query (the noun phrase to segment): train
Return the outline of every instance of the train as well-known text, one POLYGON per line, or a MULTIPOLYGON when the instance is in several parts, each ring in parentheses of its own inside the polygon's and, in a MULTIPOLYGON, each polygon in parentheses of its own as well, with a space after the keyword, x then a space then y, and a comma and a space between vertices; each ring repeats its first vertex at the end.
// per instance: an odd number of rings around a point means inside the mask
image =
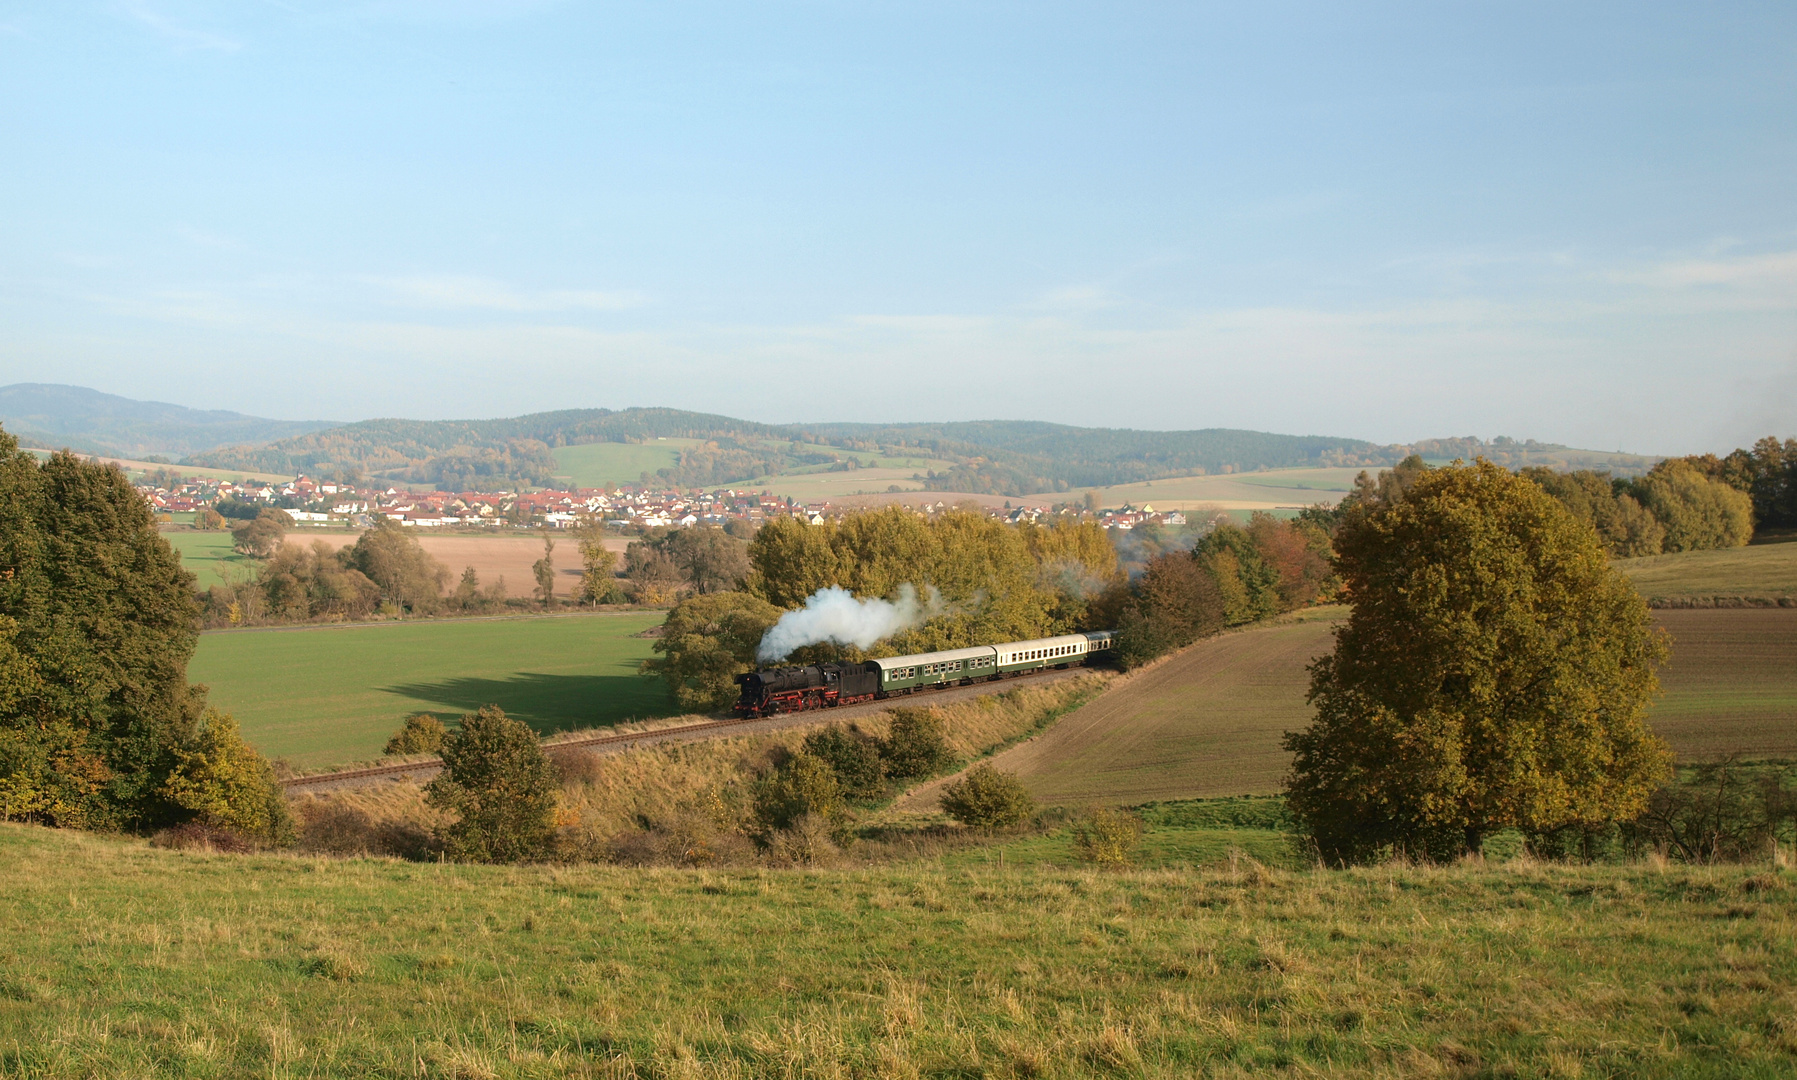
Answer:
POLYGON ((743 688, 733 711, 740 715, 755 717, 840 706, 949 687, 1020 676, 1049 669, 1081 666, 1108 655, 1113 648, 1113 631, 1094 631, 1045 638, 870 660, 860 663, 827 663, 766 669, 738 675, 735 681, 743 688))

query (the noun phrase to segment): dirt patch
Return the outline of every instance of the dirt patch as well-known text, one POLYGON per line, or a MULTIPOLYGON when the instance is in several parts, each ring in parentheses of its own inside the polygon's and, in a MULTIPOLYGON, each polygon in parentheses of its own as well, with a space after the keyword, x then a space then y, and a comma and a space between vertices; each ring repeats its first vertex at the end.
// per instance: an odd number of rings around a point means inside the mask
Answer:
MULTIPOLYGON (((447 566, 456 580, 466 567, 473 566, 483 586, 503 577, 509 597, 530 597, 536 587, 532 567, 542 556, 542 541, 538 537, 525 535, 434 534, 420 531, 417 539, 425 550, 447 566)), ((555 536, 556 544, 552 559, 557 571, 557 594, 565 597, 573 594, 582 569, 578 547, 572 536, 555 536)), ((359 534, 338 532, 312 534, 296 531, 289 534, 289 542, 323 540, 336 549, 353 544, 359 534)), ((629 542, 628 537, 607 537, 604 544, 621 557, 629 542)))
POLYGON ((1715 758, 1733 753, 1761 757, 1797 757, 1797 608, 1761 608, 1655 611, 1655 617, 1672 635, 1672 661, 1660 675, 1665 695, 1652 712, 1653 725, 1683 759, 1715 758))

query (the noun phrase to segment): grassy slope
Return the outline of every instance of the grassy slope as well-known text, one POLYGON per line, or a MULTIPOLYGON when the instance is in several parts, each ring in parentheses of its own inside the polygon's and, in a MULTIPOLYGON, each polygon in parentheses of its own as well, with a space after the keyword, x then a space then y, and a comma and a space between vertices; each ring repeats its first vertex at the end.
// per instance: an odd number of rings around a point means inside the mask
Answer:
POLYGON ((620 483, 637 483, 644 472, 654 475, 658 469, 674 467, 680 450, 698 444, 700 440, 669 438, 638 444, 605 442, 559 447, 554 450, 557 471, 580 487, 604 487, 620 483))
MULTIPOLYGON (((1158 509, 1190 508, 1211 505, 1249 509, 1307 505, 1313 503, 1333 504, 1351 490, 1354 477, 1361 471, 1357 468, 1275 469, 1264 472, 1179 477, 1093 489, 1104 507, 1151 504, 1158 509)), ((1054 496, 1055 500, 1077 502, 1084 497, 1086 488, 1054 496)))
POLYGON ((1732 596, 1774 597, 1797 596, 1797 543, 1786 542, 1720 550, 1681 553, 1618 561, 1617 566, 1629 575, 1643 595, 1653 598, 1732 596))
POLYGON ((33 1076, 510 1077, 619 1076, 1231 1076, 1274 1068, 1341 1075, 1788 1076, 1797 1042, 1792 875, 1752 868, 1474 866, 1302 873, 953 869, 931 862, 851 871, 644 871, 613 868, 496 868, 171 854, 112 839, 0 825, 0 978, 0 1074, 33 1076))
POLYGON ((266 754, 309 766, 375 757, 407 712, 427 710, 447 719, 492 702, 543 732, 600 726, 677 712, 664 684, 635 675, 637 663, 651 655, 651 641, 631 636, 662 621, 663 612, 482 621, 423 621, 204 634, 188 675, 211 688, 211 702, 237 715, 247 738, 266 754))

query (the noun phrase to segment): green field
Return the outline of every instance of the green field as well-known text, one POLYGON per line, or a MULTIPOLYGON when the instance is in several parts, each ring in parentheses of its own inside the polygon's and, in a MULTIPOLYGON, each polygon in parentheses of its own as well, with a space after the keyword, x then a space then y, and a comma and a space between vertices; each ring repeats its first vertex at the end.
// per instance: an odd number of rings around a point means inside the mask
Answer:
POLYGON ((406 713, 424 710, 447 720, 494 702, 541 733, 587 728, 678 713, 663 683, 636 675, 637 664, 651 655, 652 641, 632 636, 663 621, 663 612, 609 615, 371 623, 203 634, 188 677, 211 688, 210 701, 237 716, 249 741, 267 755, 311 767, 376 757, 406 713))
POLYGON ((0 823, 0 1073, 20 1077, 1144 1077, 1250 1076, 1788 1077, 1797 1045, 1793 874, 1760 867, 1485 865, 1299 872, 1238 868, 1112 872, 1018 865, 954 868, 933 860, 848 870, 639 870, 600 866, 516 868, 170 853, 132 841, 0 823))
POLYGON ((228 530, 198 532, 172 531, 160 534, 181 557, 183 567, 197 576, 197 589, 204 590, 221 583, 227 574, 236 581, 252 576, 261 564, 261 560, 239 554, 234 550, 232 536, 228 530))
POLYGON ((624 483, 637 484, 645 472, 653 476, 659 469, 674 467, 680 450, 701 444, 700 439, 662 438, 639 444, 604 442, 559 447, 554 450, 557 473, 571 480, 577 487, 602 488, 624 483))
POLYGON ((1618 561, 1615 565, 1630 577, 1643 595, 1653 599, 1725 597, 1797 597, 1797 542, 1783 542, 1728 549, 1679 553, 1618 561))

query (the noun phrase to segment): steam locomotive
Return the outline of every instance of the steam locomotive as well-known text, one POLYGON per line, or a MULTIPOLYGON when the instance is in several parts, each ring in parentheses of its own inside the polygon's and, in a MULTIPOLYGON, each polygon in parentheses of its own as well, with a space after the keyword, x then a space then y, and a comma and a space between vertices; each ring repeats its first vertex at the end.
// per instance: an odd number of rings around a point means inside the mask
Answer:
POLYGON ((1111 630, 1093 632, 841 664, 837 663, 772 668, 738 675, 736 681, 743 689, 733 711, 745 716, 758 716, 838 706, 957 685, 1008 678, 1049 669, 1081 666, 1113 649, 1111 630))

